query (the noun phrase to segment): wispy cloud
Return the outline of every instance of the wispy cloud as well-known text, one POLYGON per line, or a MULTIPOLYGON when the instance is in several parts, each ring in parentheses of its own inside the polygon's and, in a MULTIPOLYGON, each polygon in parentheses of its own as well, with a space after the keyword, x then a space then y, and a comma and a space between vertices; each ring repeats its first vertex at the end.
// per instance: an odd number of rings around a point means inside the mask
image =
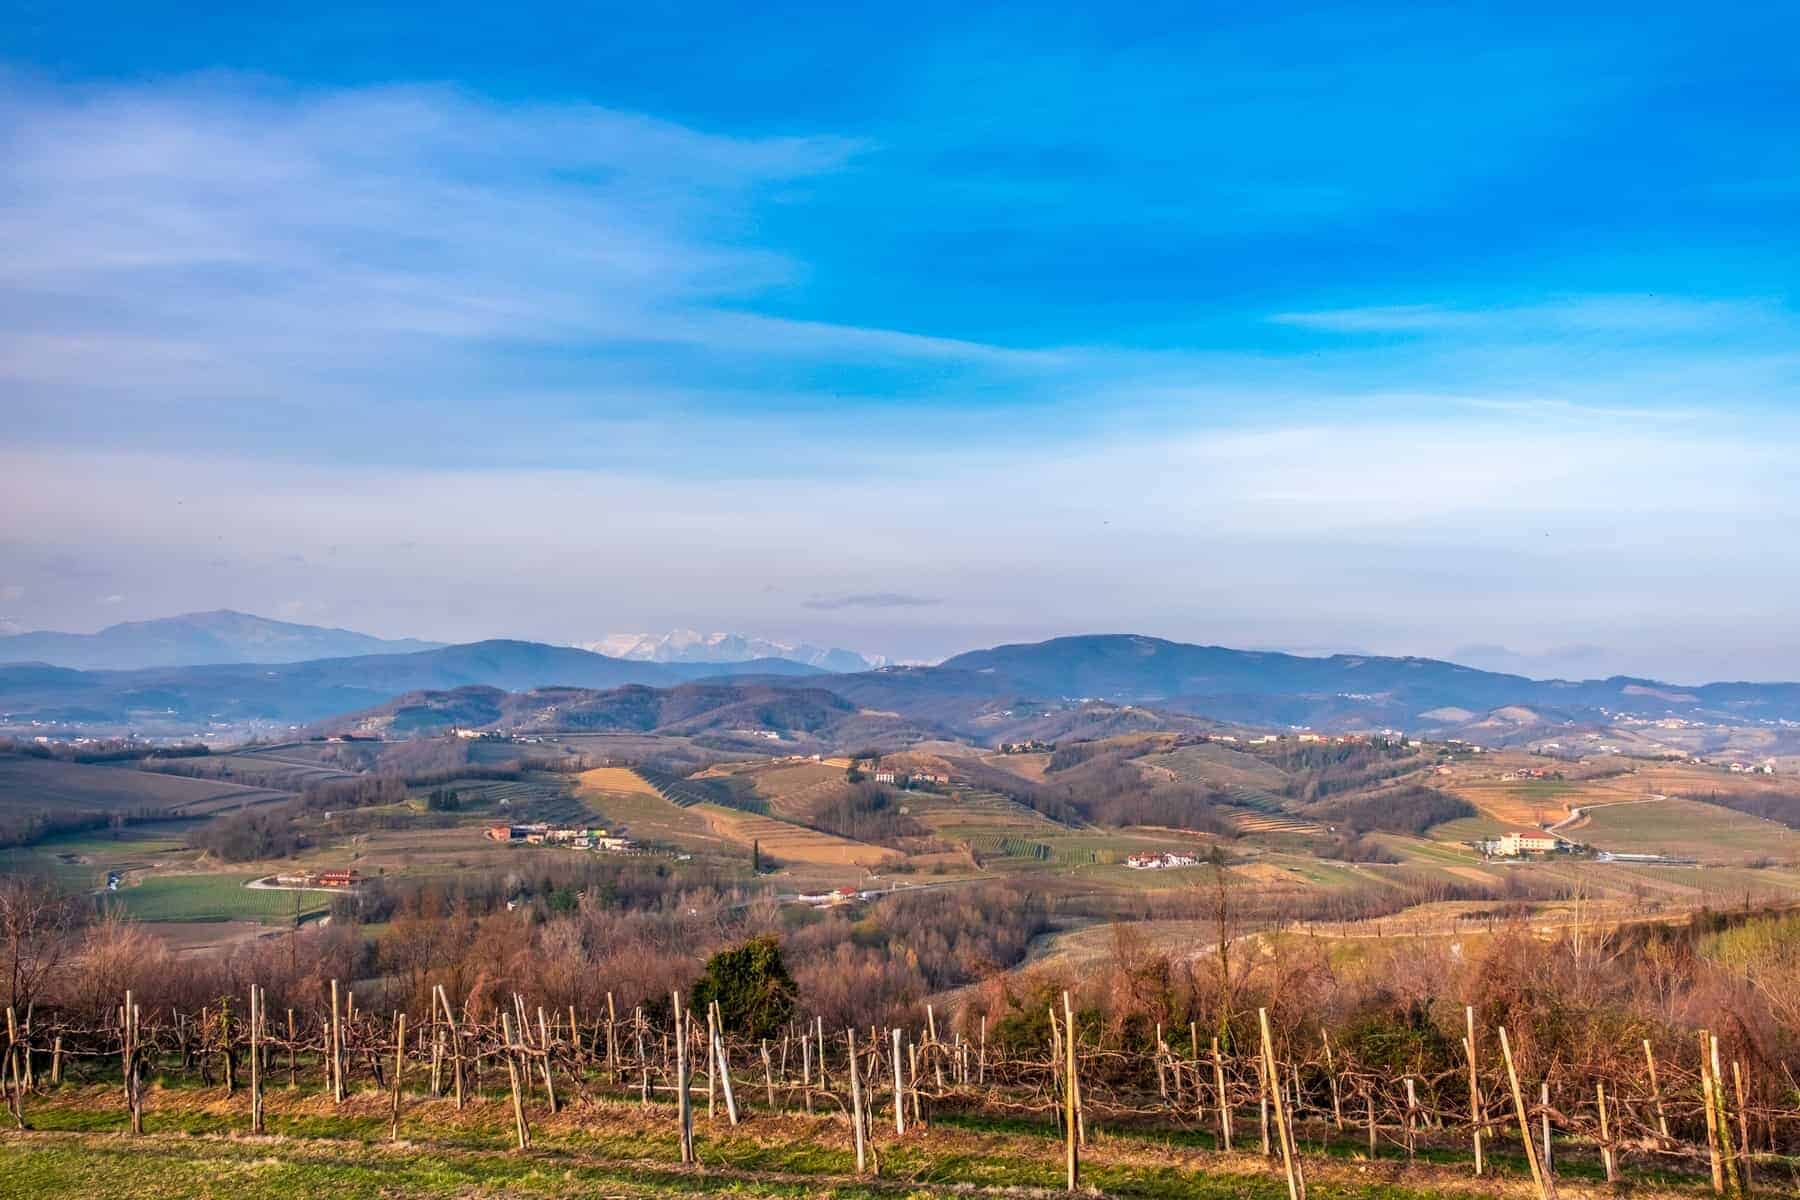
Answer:
POLYGON ((877 592, 815 597, 805 600, 803 607, 819 611, 834 611, 848 609, 896 609, 929 607, 942 604, 943 600, 937 597, 891 592, 877 592))
POLYGON ((1420 303, 1277 312, 1268 318, 1272 323, 1340 334, 1473 334, 1501 336, 1583 333, 1648 335, 1729 330, 1792 324, 1792 317, 1772 302, 1705 299, 1625 294, 1595 294, 1529 304, 1500 303, 1489 306, 1420 303))
POLYGON ((807 266, 749 236, 762 209, 854 162, 864 143, 839 136, 727 137, 593 105, 499 104, 444 87, 386 87, 316 93, 230 78, 167 85, 69 89, 0 79, 0 154, 8 164, 0 208, 0 379, 31 390, 22 403, 36 415, 82 406, 92 418, 133 406, 217 405, 246 412, 302 405, 314 414, 494 399, 500 377, 557 376, 572 362, 608 362, 610 379, 682 378, 682 356, 648 365, 645 346, 685 348, 687 364, 779 361, 953 363, 976 369, 1048 369, 1054 358, 964 339, 755 313, 749 302, 803 278, 807 266))

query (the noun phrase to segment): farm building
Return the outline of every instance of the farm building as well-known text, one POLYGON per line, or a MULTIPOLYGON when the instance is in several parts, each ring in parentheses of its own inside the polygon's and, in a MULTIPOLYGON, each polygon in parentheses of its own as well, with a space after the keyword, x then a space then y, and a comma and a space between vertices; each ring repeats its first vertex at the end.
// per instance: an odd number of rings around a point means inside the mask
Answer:
POLYGON ((1485 843, 1486 852, 1499 857, 1518 857, 1534 853, 1553 853, 1566 844, 1554 835, 1537 830, 1527 830, 1515 829, 1485 843))
POLYGON ((1173 852, 1153 853, 1146 852, 1129 855, 1126 861, 1127 867, 1138 870, 1155 870, 1191 866, 1198 864, 1198 858, 1193 854, 1182 852, 1173 852))

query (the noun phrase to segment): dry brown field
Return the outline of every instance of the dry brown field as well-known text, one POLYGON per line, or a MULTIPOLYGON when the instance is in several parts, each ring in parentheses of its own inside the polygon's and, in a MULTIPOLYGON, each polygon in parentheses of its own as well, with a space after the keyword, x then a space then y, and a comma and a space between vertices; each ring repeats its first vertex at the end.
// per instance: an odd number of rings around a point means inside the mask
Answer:
POLYGON ((872 866, 901 857, 893 851, 791 824, 774 818, 703 802, 689 810, 701 814, 716 834, 746 849, 759 842, 764 854, 779 862, 829 866, 872 866))

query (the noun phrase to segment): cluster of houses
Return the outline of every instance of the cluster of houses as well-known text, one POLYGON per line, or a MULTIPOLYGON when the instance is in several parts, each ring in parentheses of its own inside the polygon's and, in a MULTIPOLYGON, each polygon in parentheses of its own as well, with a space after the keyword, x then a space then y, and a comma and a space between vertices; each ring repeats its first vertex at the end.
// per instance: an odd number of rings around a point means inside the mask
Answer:
POLYGON ((1735 774, 1753 774, 1774 775, 1776 771, 1774 760, 1767 760, 1757 764, 1748 764, 1736 761, 1731 762, 1726 766, 1729 772, 1735 774))
POLYGON ((627 838, 613 834, 605 829, 585 829, 552 827, 546 823, 497 825, 486 828, 485 835, 489 840, 506 844, 555 845, 569 848, 620 853, 635 850, 637 844, 627 838))
POLYGON ((849 886, 828 892, 818 893, 802 893, 795 897, 796 902, 819 907, 831 907, 849 903, 859 900, 867 900, 877 898, 881 893, 874 891, 860 891, 849 886))
POLYGON ((1198 864, 1199 858, 1194 853, 1176 851, 1178 852, 1142 852, 1129 855, 1125 865, 1129 868, 1137 870, 1157 870, 1193 866, 1198 864))
POLYGON ((871 776, 875 783, 894 785, 904 787, 920 784, 949 785, 950 777, 945 774, 914 770, 899 770, 892 768, 877 768, 871 776))

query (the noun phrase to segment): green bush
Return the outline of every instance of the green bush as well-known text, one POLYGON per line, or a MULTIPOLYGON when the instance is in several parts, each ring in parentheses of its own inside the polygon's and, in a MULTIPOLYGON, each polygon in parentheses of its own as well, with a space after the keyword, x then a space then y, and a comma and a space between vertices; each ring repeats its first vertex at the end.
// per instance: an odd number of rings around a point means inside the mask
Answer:
POLYGON ((758 1039, 772 1035, 787 1021, 794 1009, 797 989, 782 960, 779 943, 772 935, 753 938, 739 947, 720 951, 709 960, 704 973, 691 992, 691 1007, 702 1014, 710 1003, 717 1002, 725 1028, 733 1034, 758 1039))

